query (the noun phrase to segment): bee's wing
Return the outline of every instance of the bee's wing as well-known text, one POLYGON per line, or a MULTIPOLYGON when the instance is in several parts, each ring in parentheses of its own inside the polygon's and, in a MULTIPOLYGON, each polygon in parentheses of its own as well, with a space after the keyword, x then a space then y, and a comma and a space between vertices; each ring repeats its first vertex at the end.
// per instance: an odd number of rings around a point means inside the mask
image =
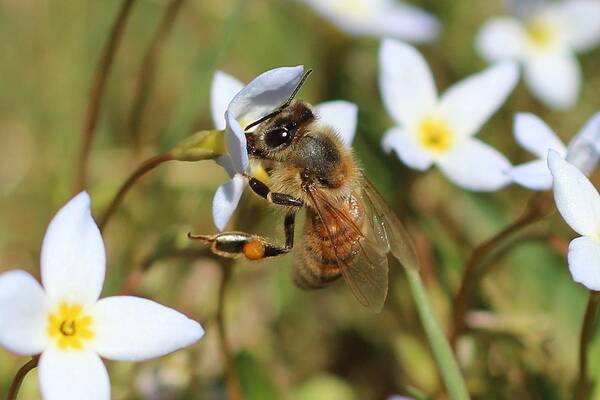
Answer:
MULTIPOLYGON (((359 239, 355 256, 346 261, 337 247, 333 245, 335 256, 342 275, 358 301, 365 306, 377 312, 381 311, 387 295, 388 285, 388 268, 387 253, 389 248, 382 235, 371 230, 378 226, 367 222, 362 228, 358 227, 350 215, 345 211, 333 206, 318 191, 314 191, 308 195, 311 197, 314 209, 323 221, 333 221, 341 227, 349 227, 357 232, 359 239)), ((336 243, 332 240, 331 231, 340 231, 335 226, 325 226, 331 243, 336 243)))
POLYGON ((363 176, 363 187, 361 195, 365 208, 366 213, 372 226, 371 230, 377 235, 377 240, 384 242, 387 247, 386 253, 389 251, 404 266, 408 268, 419 268, 419 263, 415 248, 411 238, 401 222, 385 201, 381 195, 367 177, 363 176))

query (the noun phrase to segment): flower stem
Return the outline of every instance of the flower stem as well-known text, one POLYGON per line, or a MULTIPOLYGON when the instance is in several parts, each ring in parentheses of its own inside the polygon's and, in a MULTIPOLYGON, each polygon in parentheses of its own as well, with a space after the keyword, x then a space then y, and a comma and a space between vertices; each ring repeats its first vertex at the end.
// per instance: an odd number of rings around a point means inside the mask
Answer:
POLYGON ((96 129, 105 86, 115 55, 121 41, 126 24, 135 0, 123 0, 119 13, 114 23, 110 34, 104 48, 103 53, 96 70, 90 93, 83 132, 83 136, 75 183, 75 192, 79 192, 85 188, 86 184, 89 161, 92 145, 96 129))
POLYGON ((528 226, 546 217, 553 209, 553 203, 550 197, 545 194, 540 195, 536 195, 529 201, 528 206, 524 213, 512 223, 497 234, 474 249, 466 263, 459 289, 453 302, 453 314, 451 327, 449 335, 449 340, 453 348, 456 346, 456 341, 465 329, 465 315, 469 307, 469 303, 472 297, 472 293, 482 275, 479 268, 492 252, 496 250, 505 240, 515 233, 528 226))
POLYGON ((9 400, 16 400, 21 386, 24 379, 26 375, 38 365, 39 356, 35 356, 21 367, 17 372, 10 386, 6 399, 9 400))
POLYGON ((229 400, 240 400, 241 396, 240 381, 236 369, 231 349, 228 340, 224 315, 225 301, 227 288, 231 278, 231 273, 232 263, 230 259, 225 259, 222 263, 222 272, 219 290, 217 317, 218 332, 220 341, 221 351, 224 357, 226 376, 226 382, 228 397, 229 400))
POLYGON ((587 352, 587 347, 591 338, 600 300, 600 292, 590 291, 589 299, 584 316, 584 319, 580 337, 579 360, 579 367, 577 383, 576 400, 584 400, 588 398, 588 394, 587 365, 588 361, 587 352))
POLYGON ((455 400, 470 399, 469 394, 462 376, 457 362, 454 357, 452 350, 440 327, 431 305, 429 301, 418 270, 409 268, 406 269, 409 285, 420 317, 440 373, 445 384, 451 399, 455 400))
POLYGON ((116 209, 118 208, 125 196, 137 181, 141 177, 161 164, 174 159, 170 154, 166 153, 155 156, 143 162, 126 180, 121 186, 119 190, 104 213, 100 218, 98 224, 101 231, 105 228, 108 222, 116 209))

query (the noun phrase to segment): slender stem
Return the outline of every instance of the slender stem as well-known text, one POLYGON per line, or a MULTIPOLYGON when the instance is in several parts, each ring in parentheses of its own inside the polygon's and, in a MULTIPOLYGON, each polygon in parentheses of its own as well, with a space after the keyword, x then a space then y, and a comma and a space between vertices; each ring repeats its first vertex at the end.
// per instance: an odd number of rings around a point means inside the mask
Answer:
POLYGON ((76 179, 75 182, 75 193, 85 189, 89 162, 89 158, 97 125, 99 113, 101 106, 105 85, 112 66, 115 54, 120 44, 129 14, 136 0, 123 0, 121 7, 104 48, 103 53, 96 70, 90 93, 85 122, 76 179))
POLYGON ((173 26, 177 16, 185 0, 172 0, 169 4, 159 26, 154 35, 142 61, 141 67, 136 84, 135 94, 128 124, 130 133, 136 145, 140 145, 140 130, 148 98, 151 90, 155 75, 157 61, 164 44, 173 26))
POLYGON ((455 400, 470 399, 469 394, 462 376, 457 362, 454 357, 452 350, 447 340, 442 331, 428 298, 418 270, 409 268, 406 269, 409 285, 426 334, 440 373, 447 389, 451 399, 455 400))
POLYGON ((588 361, 587 352, 587 347, 592 335, 599 304, 600 304, 600 292, 590 291, 588 303, 586 309, 580 338, 579 357, 579 367, 577 383, 576 396, 576 400, 584 400, 588 398, 588 390, 589 388, 587 376, 587 365, 588 361))
POLYGON ((224 357, 226 373, 226 382, 228 397, 229 400, 240 400, 241 396, 240 381, 236 370, 232 353, 228 340, 224 315, 225 301, 227 288, 231 277, 231 260, 225 260, 222 264, 222 272, 219 290, 217 317, 218 332, 220 341, 221 351, 224 357))
POLYGON ((21 386, 24 379, 26 375, 38 365, 39 356, 35 356, 21 367, 17 372, 10 386, 6 399, 9 400, 16 400, 21 386))
POLYGON ((101 231, 105 228, 107 224, 114 212, 119 206, 128 192, 138 180, 141 177, 161 164, 165 162, 173 160, 173 158, 170 154, 167 153, 155 156, 143 162, 126 180, 121 186, 119 190, 106 210, 99 220, 98 225, 101 231))
POLYGON ((453 316, 449 336, 450 343, 455 347, 457 339, 462 333, 465 328, 465 315, 469 307, 469 303, 472 297, 472 293, 482 275, 478 269, 488 256, 494 251, 508 238, 515 233, 528 226, 542 219, 552 211, 552 200, 546 194, 534 196, 529 202, 528 206, 524 213, 518 218, 493 237, 476 247, 466 263, 459 289, 453 302, 453 316))

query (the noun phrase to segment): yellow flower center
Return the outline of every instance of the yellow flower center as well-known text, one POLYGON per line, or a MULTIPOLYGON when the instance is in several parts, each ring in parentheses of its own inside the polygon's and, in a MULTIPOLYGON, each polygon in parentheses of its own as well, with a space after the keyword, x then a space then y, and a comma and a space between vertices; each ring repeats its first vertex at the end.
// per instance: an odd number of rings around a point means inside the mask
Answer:
POLYGON ((542 18, 538 18, 533 20, 526 25, 526 33, 530 43, 534 47, 541 49, 545 49, 551 46, 555 42, 557 38, 557 34, 555 26, 550 22, 542 18))
POLYGON ((444 153, 451 149, 455 141, 455 137, 454 134, 450 128, 445 122, 435 118, 424 118, 420 124, 418 130, 418 138, 423 147, 432 152, 439 153, 444 153))
POLYGON ((370 10, 365 1, 359 0, 337 0, 336 8, 345 14, 349 15, 356 18, 364 17, 370 10))
POLYGON ((76 350, 81 350, 85 341, 91 340, 94 336, 92 329, 93 321, 92 317, 84 313, 81 305, 62 303, 56 312, 49 314, 48 319, 48 324, 47 333, 50 338, 56 341, 59 348, 63 350, 71 349, 76 350))

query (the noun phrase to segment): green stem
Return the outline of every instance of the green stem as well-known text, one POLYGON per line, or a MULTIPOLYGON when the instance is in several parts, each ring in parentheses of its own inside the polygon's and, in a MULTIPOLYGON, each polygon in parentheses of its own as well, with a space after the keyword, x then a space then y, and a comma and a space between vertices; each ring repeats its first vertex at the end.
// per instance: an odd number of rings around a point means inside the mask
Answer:
POLYGON ((436 362, 440 373, 445 384, 451 399, 455 400, 470 399, 465 383, 453 354, 452 350, 446 338, 441 329, 428 298, 418 270, 410 268, 406 268, 409 285, 419 314, 436 362))
POLYGON ((579 359, 579 367, 575 398, 578 400, 583 400, 588 398, 588 394, 589 386, 587 376, 587 367, 588 363, 587 350, 588 345, 593 333, 594 324, 600 303, 600 292, 590 291, 589 299, 586 309, 580 338, 579 359))

